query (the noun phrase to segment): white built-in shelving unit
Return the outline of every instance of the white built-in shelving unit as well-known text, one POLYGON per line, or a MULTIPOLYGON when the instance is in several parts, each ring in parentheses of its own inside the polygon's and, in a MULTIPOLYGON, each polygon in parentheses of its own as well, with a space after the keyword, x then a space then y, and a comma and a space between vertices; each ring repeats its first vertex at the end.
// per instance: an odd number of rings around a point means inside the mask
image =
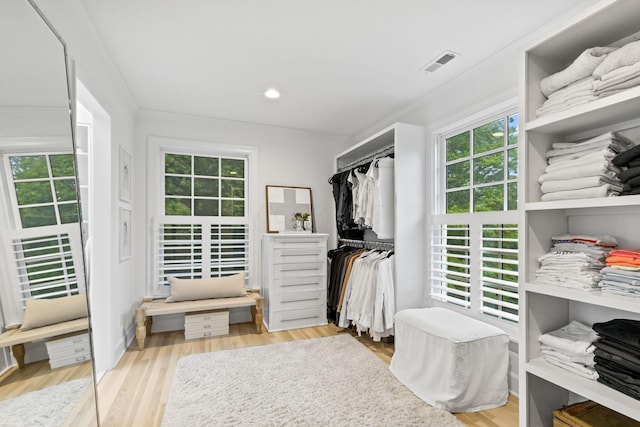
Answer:
POLYGON ((537 118, 535 111, 545 101, 539 87, 541 79, 563 69, 588 48, 597 46, 620 45, 640 37, 640 0, 607 0, 587 9, 561 29, 526 49, 522 59, 520 101, 520 172, 522 177, 519 189, 521 222, 524 232, 520 233, 520 259, 523 263, 520 278, 520 426, 553 426, 553 410, 581 398, 589 399, 640 421, 640 402, 600 383, 583 378, 551 365, 541 358, 538 339, 540 335, 559 328, 574 320, 589 324, 619 318, 640 319, 640 301, 636 299, 534 284, 536 270, 539 266, 538 258, 550 249, 552 236, 565 233, 616 236, 620 248, 640 248, 640 196, 629 196, 549 202, 542 202, 538 179, 546 165, 546 152, 553 142, 579 140, 614 130, 640 143, 640 87, 558 113, 537 118))
POLYGON ((336 157, 336 169, 340 170, 361 160, 369 158, 376 153, 388 152, 387 148, 391 147, 394 154, 395 232, 394 239, 396 287, 395 293, 396 311, 422 306, 423 293, 426 286, 424 279, 424 246, 422 240, 415 237, 423 233, 426 222, 426 174, 424 169, 426 148, 425 131, 422 126, 401 123, 397 123, 380 131, 374 135, 356 144, 336 157))

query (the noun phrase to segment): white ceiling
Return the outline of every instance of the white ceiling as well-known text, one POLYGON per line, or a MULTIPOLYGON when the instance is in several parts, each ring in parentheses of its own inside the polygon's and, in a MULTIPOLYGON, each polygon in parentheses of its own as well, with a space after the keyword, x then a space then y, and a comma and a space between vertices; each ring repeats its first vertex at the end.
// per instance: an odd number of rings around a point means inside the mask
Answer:
POLYGON ((423 97, 435 88, 576 5, 574 0, 206 0, 80 0, 122 74, 139 106, 145 109, 234 120, 353 136, 423 97), (450 50, 462 55, 433 74, 425 75, 420 69, 445 50, 450 50), (273 86, 281 90, 283 96, 277 101, 265 99, 262 91, 273 86))

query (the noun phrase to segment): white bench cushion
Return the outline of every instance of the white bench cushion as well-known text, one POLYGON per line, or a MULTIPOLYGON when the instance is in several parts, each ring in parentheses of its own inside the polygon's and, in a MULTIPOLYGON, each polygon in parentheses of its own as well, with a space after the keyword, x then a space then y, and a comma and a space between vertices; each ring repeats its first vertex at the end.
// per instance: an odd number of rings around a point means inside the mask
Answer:
POLYGON ((508 388, 507 379, 509 359, 508 344, 508 336, 498 328, 444 308, 424 308, 422 309, 409 309, 398 312, 395 317, 395 350, 390 367, 391 372, 416 395, 433 406, 452 412, 471 412, 497 407, 505 404, 508 397, 508 388))

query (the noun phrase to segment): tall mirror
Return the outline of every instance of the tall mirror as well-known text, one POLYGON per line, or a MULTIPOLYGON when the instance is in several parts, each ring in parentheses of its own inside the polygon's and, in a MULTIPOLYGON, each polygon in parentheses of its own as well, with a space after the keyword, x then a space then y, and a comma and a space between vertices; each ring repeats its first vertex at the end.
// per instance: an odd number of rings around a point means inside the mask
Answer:
POLYGON ((65 44, 39 13, 32 0, 1 0, 0 5, 0 53, 3 63, 0 70, 0 221, 0 425, 97 425, 97 416, 84 262, 78 198, 79 190, 74 149, 65 44))

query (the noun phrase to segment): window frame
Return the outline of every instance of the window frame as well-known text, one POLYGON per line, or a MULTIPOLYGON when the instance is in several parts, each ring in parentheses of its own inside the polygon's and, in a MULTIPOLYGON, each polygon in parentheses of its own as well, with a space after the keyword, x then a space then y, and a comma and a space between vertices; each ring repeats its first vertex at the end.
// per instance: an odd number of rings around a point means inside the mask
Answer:
MULTIPOLYGON (((42 233, 46 235, 66 232, 71 240, 71 249, 76 277, 84 277, 84 262, 82 252, 82 243, 79 223, 62 224, 38 227, 23 228, 19 215, 15 190, 12 186, 13 179, 8 157, 14 155, 69 154, 69 136, 38 136, 36 137, 0 137, 0 173, 2 177, 0 181, 4 196, 0 202, 0 206, 5 213, 0 223, 1 248, 0 253, 7 262, 8 271, 0 273, 0 280, 5 280, 18 286, 0 287, 2 309, 6 317, 7 326, 21 323, 23 318, 24 306, 21 289, 22 283, 19 278, 14 254, 12 248, 12 241, 16 239, 36 237, 42 233), (46 153, 42 152, 46 147, 46 153)), ((79 280, 76 293, 82 294, 86 293, 85 280, 79 280)))
POLYGON ((245 223, 249 228, 249 237, 247 287, 254 288, 258 276, 257 268, 259 264, 257 259, 259 239, 257 237, 257 226, 256 222, 257 204, 255 199, 258 194, 257 187, 257 167, 258 149, 252 146, 228 144, 204 141, 165 137, 149 136, 147 140, 147 221, 148 227, 147 244, 150 249, 147 269, 146 294, 153 297, 163 297, 169 294, 169 287, 159 285, 156 261, 159 251, 155 244, 158 231, 158 225, 164 222, 170 223, 175 222, 192 223, 195 218, 202 218, 201 223, 206 224, 218 224, 223 225, 245 223), (165 215, 164 157, 165 153, 183 154, 198 156, 226 158, 241 158, 246 160, 245 193, 245 215, 241 217, 207 216, 206 217, 165 215))
MULTIPOLYGON (((433 185, 431 195, 431 212, 426 233, 428 258, 426 265, 428 282, 426 294, 428 305, 447 308, 494 325, 502 329, 515 340, 518 335, 519 323, 494 317, 482 312, 482 241, 483 224, 515 224, 522 228, 518 209, 510 210, 473 212, 473 199, 470 195, 470 212, 460 213, 446 213, 446 189, 447 184, 446 167, 446 139, 456 135, 490 123, 499 119, 504 119, 514 114, 519 114, 517 99, 510 99, 438 129, 432 133, 433 148, 431 162, 433 185), (432 245, 433 229, 443 224, 469 225, 470 261, 469 265, 470 279, 470 299, 468 308, 436 299, 432 295, 431 281, 434 263, 433 259, 436 254, 432 245)), ((518 148, 520 142, 515 146, 504 145, 501 149, 506 154, 510 148, 518 148)), ((508 180, 500 180, 506 189, 508 180)), ((508 194, 504 194, 504 206, 508 198, 508 194)), ((473 192, 474 185, 469 185, 470 192, 473 192)), ((473 175, 473 168, 470 164, 470 175, 473 175)), ((498 150, 491 150, 482 154, 488 154, 498 150)), ((474 157, 471 151, 468 158, 474 157)), ((522 200, 521 193, 517 199, 522 200)), ((518 176, 522 173, 519 167, 518 176)), ((504 158, 505 166, 508 159, 504 158)), ((514 182, 519 182, 517 177, 514 182)))

